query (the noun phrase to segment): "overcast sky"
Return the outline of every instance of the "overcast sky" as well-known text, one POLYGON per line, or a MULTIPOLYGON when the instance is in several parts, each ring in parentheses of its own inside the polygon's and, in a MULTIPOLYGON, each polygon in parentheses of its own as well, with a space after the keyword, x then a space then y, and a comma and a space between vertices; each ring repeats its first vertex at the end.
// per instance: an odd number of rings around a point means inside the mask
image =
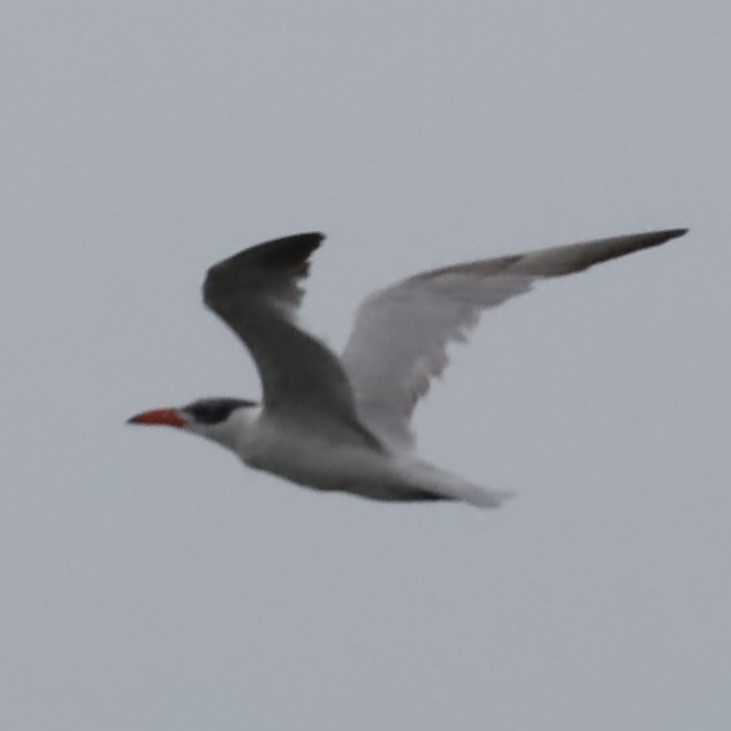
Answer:
POLYGON ((458 1, 243 0, 239 2, 4 0, 0 12, 2 265, 0 271, 3 474, 0 496, 0 727, 14 731, 307 730, 720 731, 731 723, 731 505, 729 308, 731 136, 731 11, 726 0, 458 1), (322 229, 329 237, 316 257, 303 316, 312 329, 340 348, 359 300, 374 288, 429 267, 595 237, 690 225, 687 238, 550 284, 485 316, 469 347, 452 349, 453 367, 417 414, 421 450, 429 459, 479 482, 521 494, 499 512, 458 505, 391 505, 311 492, 245 469, 218 446, 176 432, 129 428, 123 421, 138 410, 219 395, 258 397, 259 379, 241 346, 201 305, 199 288, 206 266, 246 246, 284 234, 322 229))

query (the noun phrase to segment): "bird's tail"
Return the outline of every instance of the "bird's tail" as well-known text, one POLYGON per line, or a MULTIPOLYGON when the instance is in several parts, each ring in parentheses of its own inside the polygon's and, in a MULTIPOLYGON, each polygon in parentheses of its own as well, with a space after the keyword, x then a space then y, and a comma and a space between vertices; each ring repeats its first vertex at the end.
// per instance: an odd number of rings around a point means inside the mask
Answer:
POLYGON ((462 501, 478 507, 489 508, 498 508, 509 499, 514 497, 515 493, 505 490, 499 490, 494 488, 477 485, 463 480, 454 485, 453 492, 448 496, 454 499, 462 501))
POLYGON ((505 501, 514 496, 512 492, 478 485, 425 462, 420 461, 415 463, 411 463, 408 468, 410 479, 414 481, 416 489, 420 490, 433 495, 435 499, 441 499, 461 501, 483 508, 496 508, 501 506, 505 501))

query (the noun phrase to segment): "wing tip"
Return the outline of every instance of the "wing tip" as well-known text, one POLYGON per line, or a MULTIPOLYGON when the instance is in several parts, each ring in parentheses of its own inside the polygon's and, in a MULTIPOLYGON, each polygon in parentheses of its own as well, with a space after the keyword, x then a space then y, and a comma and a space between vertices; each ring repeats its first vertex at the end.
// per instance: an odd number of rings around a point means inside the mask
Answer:
POLYGON ((309 257, 321 244, 326 236, 320 232, 306 232, 268 240, 249 247, 215 264, 209 269, 209 273, 238 268, 243 266, 256 265, 271 268, 285 268, 305 262, 309 257))
POLYGON ((622 235, 533 251, 520 256, 516 262, 509 267, 511 272, 540 277, 553 277, 567 275, 583 271, 599 264, 631 254, 659 246, 671 240, 687 234, 690 229, 684 228, 669 229, 622 235))
POLYGON ((259 258, 268 264, 287 264, 294 260, 301 260, 305 259, 320 246, 325 238, 324 234, 320 232, 304 232, 268 240, 246 249, 235 256, 241 256, 246 255, 246 259, 253 260, 259 258))
POLYGON ((320 247, 325 237, 321 232, 307 232, 274 239, 255 246, 241 253, 250 255, 250 261, 257 259, 259 264, 277 271, 289 270, 294 272, 299 276, 307 276, 309 272, 309 259, 313 252, 320 247))
POLYGON ((622 256, 627 253, 632 253, 664 244, 669 241, 684 236, 689 232, 689 228, 674 228, 669 229, 653 231, 621 237, 617 237, 618 241, 623 238, 626 240, 629 245, 626 252, 620 246, 617 251, 618 255, 622 256))
POLYGON ((681 228, 677 228, 664 230, 654 232, 657 237, 662 239, 662 244, 666 241, 681 237, 687 234, 691 230, 685 226, 681 228))
MULTIPOLYGON (((684 236, 689 232, 690 228, 674 228, 672 229, 667 229, 647 232, 639 234, 632 234, 625 237, 628 241, 635 240, 637 246, 636 251, 661 245, 671 240, 684 236)), ((632 253, 631 250, 626 253, 632 253)), ((623 237, 617 237, 618 239, 623 237)))
POLYGON ((206 305, 213 306, 213 301, 222 297, 229 297, 242 286, 241 278, 252 272, 257 276, 266 275, 292 275, 299 278, 308 276, 309 258, 326 237, 322 232, 305 232, 270 240, 247 248, 211 266, 207 272, 203 286, 203 298, 206 305))

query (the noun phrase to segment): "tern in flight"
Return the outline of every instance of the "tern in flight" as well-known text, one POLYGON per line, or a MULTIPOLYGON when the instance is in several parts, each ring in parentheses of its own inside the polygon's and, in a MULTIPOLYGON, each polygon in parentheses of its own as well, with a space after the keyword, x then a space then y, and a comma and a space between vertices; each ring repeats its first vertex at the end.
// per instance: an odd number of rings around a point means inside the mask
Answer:
POLYGON ((130 418, 129 423, 175 427, 210 439, 235 452, 246 465, 314 489, 350 493, 377 500, 400 502, 454 500, 485 507, 497 507, 511 494, 472 482, 435 466, 417 456, 410 421, 417 402, 427 393, 431 379, 441 375, 448 363, 446 348, 451 341, 463 341, 483 310, 495 307, 513 297, 528 292, 537 280, 571 274, 609 260, 662 244, 687 232, 684 228, 604 239, 459 264, 418 274, 371 294, 359 307, 351 335, 341 357, 299 326, 295 316, 303 294, 300 284, 308 274, 309 258, 325 238, 321 233, 305 233, 269 241, 245 250, 211 267, 203 285, 203 301, 232 329, 250 351, 260 374, 263 394, 262 403, 236 398, 205 398, 184 406, 147 411, 130 418))

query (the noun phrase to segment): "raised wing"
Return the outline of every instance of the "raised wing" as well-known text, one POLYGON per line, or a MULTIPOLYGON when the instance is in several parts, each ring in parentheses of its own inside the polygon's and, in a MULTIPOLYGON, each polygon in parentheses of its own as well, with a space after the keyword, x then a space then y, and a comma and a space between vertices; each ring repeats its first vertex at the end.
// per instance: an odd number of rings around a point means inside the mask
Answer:
POLYGON ((414 442, 409 422, 418 400, 427 393, 432 378, 441 375, 448 364, 446 348, 450 341, 464 341, 468 332, 477 322, 482 310, 494 307, 513 297, 527 292, 537 279, 562 276, 584 270, 596 264, 663 243, 686 233, 687 229, 675 229, 591 241, 498 258, 461 264, 419 274, 371 295, 361 304, 342 360, 355 392, 360 419, 392 450, 410 450, 414 442))
POLYGON ((349 436, 377 448, 382 445, 358 422, 350 383, 337 357, 322 343, 296 325, 296 313, 304 293, 299 283, 308 276, 310 255, 319 247, 324 237, 321 233, 306 233, 266 242, 243 251, 211 267, 204 282, 203 297, 205 304, 223 319, 248 347, 257 366, 262 383, 264 403, 268 414, 275 417, 284 413, 287 419, 304 421, 309 428, 334 429, 342 440, 349 436))

